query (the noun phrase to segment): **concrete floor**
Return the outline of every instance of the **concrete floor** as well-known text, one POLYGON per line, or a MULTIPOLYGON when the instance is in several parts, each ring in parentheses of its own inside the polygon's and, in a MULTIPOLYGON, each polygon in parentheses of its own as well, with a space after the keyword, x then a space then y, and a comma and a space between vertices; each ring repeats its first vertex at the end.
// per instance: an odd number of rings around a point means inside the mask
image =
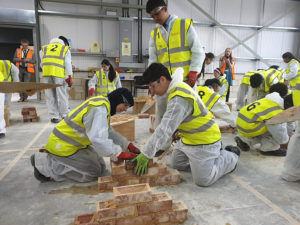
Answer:
MULTIPOLYGON (((6 137, 0 140, 0 225, 67 225, 72 224, 76 215, 95 212, 95 202, 113 198, 112 193, 98 193, 96 182, 85 184, 81 184, 69 182, 56 182, 41 183, 34 178, 33 171, 29 158, 33 152, 37 150, 46 143, 48 137, 55 125, 50 123, 48 118, 45 103, 32 100, 28 103, 12 103, 10 110, 12 126, 8 127, 6 137), (37 107, 38 114, 42 120, 37 123, 23 123, 21 115, 21 108, 28 105, 37 107)), ((244 225, 273 224, 279 225, 294 224, 300 224, 300 182, 292 183, 286 182, 280 178, 284 158, 262 156, 255 151, 242 152, 237 168, 234 172, 222 178, 210 187, 203 188, 195 185, 189 172, 182 172, 183 183, 177 185, 157 187, 153 188, 154 192, 167 191, 174 201, 183 201, 189 209, 189 218, 184 224, 244 225)), ((138 146, 142 147, 150 136, 148 131, 150 123, 149 119, 136 120, 136 142, 138 146)), ((224 144, 233 144, 233 134, 224 134, 223 139, 224 144)), ((71 101, 71 109, 78 105, 80 101, 71 101)), ((168 165, 169 155, 163 159, 168 165)))

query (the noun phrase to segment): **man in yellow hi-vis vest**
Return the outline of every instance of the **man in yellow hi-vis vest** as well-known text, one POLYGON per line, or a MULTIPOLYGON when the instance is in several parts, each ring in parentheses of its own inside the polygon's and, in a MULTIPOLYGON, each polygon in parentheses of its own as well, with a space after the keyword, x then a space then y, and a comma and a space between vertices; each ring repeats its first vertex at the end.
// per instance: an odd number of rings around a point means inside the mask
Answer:
MULTIPOLYGON (((18 82, 19 80, 19 71, 17 67, 12 63, 8 60, 0 60, 0 82, 13 82, 11 81, 18 82)), ((5 137, 6 131, 6 125, 4 117, 4 110, 5 98, 5 94, 0 92, 0 138, 1 138, 5 137)), ((11 95, 9 94, 7 95, 11 97, 11 95)))
POLYGON ((221 147, 221 134, 212 114, 205 106, 196 92, 190 86, 183 82, 183 77, 184 69, 178 68, 175 73, 179 75, 171 77, 167 68, 158 63, 152 63, 143 74, 144 83, 149 84, 151 94, 162 96, 167 94, 168 98, 167 109, 160 124, 155 130, 147 144, 140 155, 136 157, 137 164, 135 168, 135 173, 141 175, 144 173, 147 168, 149 159, 153 157, 158 150, 162 147, 170 145, 173 134, 177 132, 181 140, 176 143, 172 155, 172 165, 175 169, 182 170, 191 170, 194 181, 197 185, 204 186, 208 186, 216 182, 219 178, 235 169, 238 159, 240 153, 238 148, 233 146, 228 146, 223 150, 221 147))
POLYGON ((79 182, 87 182, 95 180, 104 174, 106 166, 103 157, 109 157, 113 160, 123 159, 129 160, 134 158, 140 153, 139 149, 118 133, 114 131, 110 124, 110 116, 118 112, 126 111, 128 107, 132 106, 134 103, 132 94, 126 88, 120 88, 110 93, 107 97, 101 96, 92 97, 85 101, 68 114, 61 122, 59 122, 52 132, 45 147, 46 153, 42 152, 38 152, 31 156, 31 162, 34 169, 34 174, 37 179, 42 182, 49 181, 50 179, 55 181, 72 180, 79 182))
POLYGON ((242 108, 239 112, 237 120, 237 130, 239 135, 234 138, 239 148, 244 151, 248 151, 252 148, 256 148, 260 150, 261 153, 265 155, 280 156, 286 156, 286 150, 280 149, 280 144, 286 144, 289 140, 287 128, 286 123, 282 124, 275 125, 271 125, 265 124, 265 122, 283 111, 286 98, 282 98, 287 95, 288 89, 286 85, 282 83, 278 83, 271 86, 270 90, 270 94, 266 95, 266 97, 251 103, 242 108))
POLYGON ((69 96, 67 90, 67 84, 70 88, 72 85, 72 73, 71 54, 69 48, 69 44, 66 38, 62 36, 58 38, 53 38, 48 45, 44 45, 40 51, 41 65, 43 72, 43 76, 47 83, 58 84, 63 85, 57 88, 49 89, 45 90, 46 101, 49 113, 50 119, 52 123, 58 123, 62 118, 66 117, 69 112, 69 96))
MULTIPOLYGON (((204 49, 201 45, 197 34, 193 26, 193 23, 191 19, 181 19, 174 15, 170 15, 166 3, 162 0, 148 0, 146 6, 146 10, 158 25, 152 30, 149 42, 149 57, 148 66, 155 62, 162 63, 169 71, 172 77, 177 68, 180 67, 184 68, 183 80, 192 87, 196 86, 197 75, 201 70, 203 62, 205 58, 205 53, 204 49)), ((163 115, 166 110, 167 100, 167 96, 157 96, 157 106, 155 120, 155 127, 157 127, 160 122, 163 115)))
POLYGON ((283 60, 287 65, 283 75, 284 79, 289 82, 289 84, 290 88, 295 89, 296 85, 300 83, 300 65, 299 61, 292 53, 288 52, 287 52, 282 55, 283 60))

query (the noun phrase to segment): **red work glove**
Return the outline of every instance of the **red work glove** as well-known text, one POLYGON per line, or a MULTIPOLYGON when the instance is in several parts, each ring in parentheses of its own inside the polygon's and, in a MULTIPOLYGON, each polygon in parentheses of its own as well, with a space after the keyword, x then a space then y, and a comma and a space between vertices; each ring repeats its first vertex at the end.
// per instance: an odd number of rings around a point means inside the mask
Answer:
POLYGON ((131 152, 121 152, 117 158, 123 160, 129 160, 134 159, 137 155, 131 152))
POLYGON ((70 77, 65 80, 69 87, 71 87, 73 85, 73 81, 71 76, 68 76, 70 77))
POLYGON ((188 83, 192 88, 194 86, 197 80, 197 74, 199 74, 195 71, 190 71, 187 77, 188 77, 188 83))
POLYGON ((91 88, 88 93, 90 98, 92 95, 93 97, 93 95, 95 91, 95 89, 93 88, 91 88))
POLYGON ((140 154, 142 152, 138 149, 140 148, 138 148, 131 143, 128 145, 128 147, 129 151, 136 154, 140 154))

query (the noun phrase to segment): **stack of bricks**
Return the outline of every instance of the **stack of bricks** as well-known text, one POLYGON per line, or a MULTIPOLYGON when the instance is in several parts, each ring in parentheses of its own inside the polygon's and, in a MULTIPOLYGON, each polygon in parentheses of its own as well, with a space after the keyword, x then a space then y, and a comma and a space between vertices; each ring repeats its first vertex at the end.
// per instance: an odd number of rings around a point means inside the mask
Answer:
POLYGON ((182 223, 187 219, 188 214, 188 210, 183 202, 173 203, 172 199, 166 192, 160 193, 152 193, 149 184, 139 184, 137 185, 131 185, 119 187, 115 187, 113 190, 114 195, 114 199, 109 200, 96 203, 97 209, 95 213, 76 216, 74 225, 139 225, 162 224, 167 225, 182 223))
POLYGON ((23 121, 26 122, 36 122, 40 121, 40 117, 38 116, 37 115, 36 108, 34 107, 23 107, 21 112, 23 116, 23 121))
POLYGON ((134 174, 134 166, 136 165, 130 163, 130 161, 126 161, 126 164, 124 161, 118 162, 111 162, 111 166, 112 176, 99 177, 98 182, 98 187, 100 192, 105 192, 112 191, 113 187, 129 185, 145 183, 149 183, 151 186, 155 186, 177 184, 181 182, 180 173, 174 169, 168 169, 164 163, 157 163, 156 161, 154 164, 152 159, 150 159, 148 169, 146 173, 142 176, 138 176, 134 174))

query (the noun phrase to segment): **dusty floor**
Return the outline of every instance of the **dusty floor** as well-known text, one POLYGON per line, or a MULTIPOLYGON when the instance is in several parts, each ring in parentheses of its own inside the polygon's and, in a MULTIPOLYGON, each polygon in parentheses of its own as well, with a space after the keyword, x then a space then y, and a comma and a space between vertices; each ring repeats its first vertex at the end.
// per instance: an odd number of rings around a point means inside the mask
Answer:
MULTIPOLYGON (((45 144, 54 126, 49 121, 45 104, 32 99, 29 103, 12 103, 10 110, 12 124, 7 130, 6 138, 0 140, 0 225, 40 225, 44 224, 67 225, 72 224, 75 216, 79 214, 92 213, 95 209, 95 202, 112 198, 112 193, 98 193, 96 183, 81 184, 69 182, 56 182, 41 183, 34 178, 33 169, 29 160, 31 154, 45 144), (26 105, 35 106, 41 119, 40 123, 22 123, 21 108, 26 105)), ((268 157, 263 156, 254 151, 249 152, 242 152, 237 168, 233 173, 225 176, 211 186, 205 188, 197 186, 193 183, 191 174, 187 172, 182 173, 183 182, 179 185, 165 186, 153 188, 155 192, 167 191, 175 201, 182 201, 189 207, 189 217, 185 224, 245 225, 270 224, 282 225, 289 224, 300 224, 300 182, 292 183, 285 182, 280 176, 284 158, 268 157)), ((136 142, 138 146, 142 147, 150 136, 148 131, 150 123, 149 119, 136 120, 136 142)), ((223 139, 224 144, 233 144, 233 134, 224 134, 223 139)), ((78 105, 80 101, 71 101, 71 109, 78 105)), ((164 160, 168 165, 168 156, 164 160)))

